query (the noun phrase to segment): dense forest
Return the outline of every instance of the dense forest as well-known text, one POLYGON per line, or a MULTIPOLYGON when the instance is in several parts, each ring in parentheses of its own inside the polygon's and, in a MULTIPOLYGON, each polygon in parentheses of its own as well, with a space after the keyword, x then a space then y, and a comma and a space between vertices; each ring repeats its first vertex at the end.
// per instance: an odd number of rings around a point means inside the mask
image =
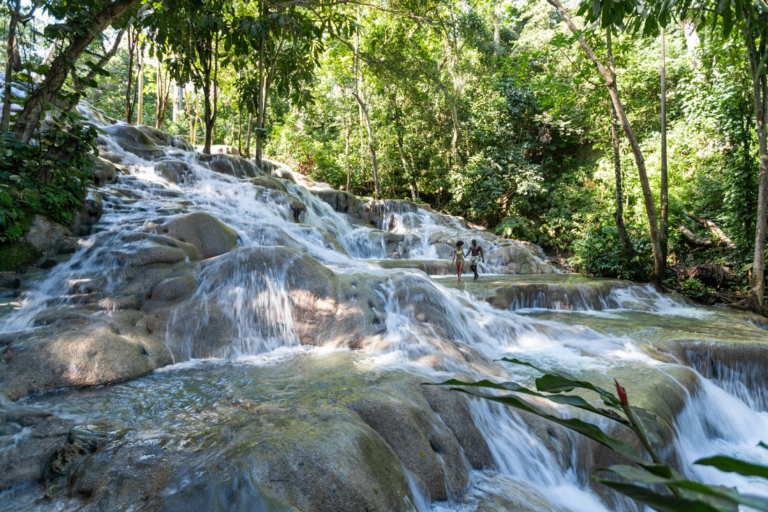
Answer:
POLYGON ((285 162, 308 177, 363 196, 409 199, 458 216, 506 237, 532 241, 565 266, 587 274, 655 282, 658 287, 677 290, 703 302, 762 309, 768 160, 766 151, 768 7, 764 1, 607 2, 560 3, 556 0, 386 2, 167 0, 149 3, 138 0, 5 0, 0 29, 6 59, 0 161, 0 237, 5 257, 15 266, 30 256, 16 243, 35 211, 66 222, 79 206, 92 172, 96 133, 74 108, 78 101, 87 101, 112 119, 152 126, 184 137, 203 152, 226 151, 285 162))

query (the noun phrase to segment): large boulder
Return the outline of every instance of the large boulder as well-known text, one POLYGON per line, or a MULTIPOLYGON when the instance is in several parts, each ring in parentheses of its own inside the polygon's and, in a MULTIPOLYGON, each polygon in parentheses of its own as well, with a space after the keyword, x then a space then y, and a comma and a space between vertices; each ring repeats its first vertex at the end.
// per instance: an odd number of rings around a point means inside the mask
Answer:
POLYGON ((55 256, 66 242, 66 238, 72 236, 72 232, 67 228, 40 215, 35 215, 23 238, 23 240, 32 245, 39 253, 45 257, 55 256))
POLYGON ((337 322, 337 300, 335 279, 333 273, 317 261, 298 250, 285 247, 253 247, 238 249, 205 262, 199 278, 200 286, 192 298, 180 304, 171 312, 155 311, 149 321, 150 328, 156 332, 168 332, 168 343, 177 350, 180 358, 220 356, 269 348, 276 343, 292 342, 313 345, 321 345, 346 335, 345 326, 337 322))
POLYGON ((198 156, 199 160, 208 164, 211 169, 216 172, 240 178, 254 178, 262 175, 256 165, 251 161, 236 155, 220 154, 211 154, 209 155, 203 154, 198 156))
POLYGON ((162 149, 154 143, 148 135, 136 127, 126 124, 116 124, 102 128, 108 134, 126 151, 145 159, 153 159, 161 157, 164 153, 162 149))
POLYGON ((113 162, 97 156, 94 160, 94 181, 97 186, 102 186, 117 183, 119 179, 116 168, 113 162))
POLYGON ((187 258, 187 254, 183 249, 149 242, 134 242, 122 246, 118 251, 114 251, 113 254, 119 264, 124 266, 139 267, 155 264, 173 264, 183 261, 187 258))
POLYGON ((103 212, 103 200, 101 194, 94 190, 89 190, 85 198, 82 203, 81 207, 73 216, 70 226, 72 233, 76 236, 85 236, 90 234, 91 228, 100 218, 103 212))
POLYGON ((415 394, 408 401, 402 396, 395 398, 375 395, 363 398, 349 405, 362 419, 368 425, 384 439, 407 469, 412 472, 422 485, 431 500, 448 500, 459 494, 469 481, 469 465, 463 455, 460 445, 449 429, 435 417, 423 396, 415 394))
POLYGON ((314 190, 311 192, 328 204, 337 212, 348 214, 354 217, 359 217, 359 212, 361 204, 360 199, 356 196, 348 192, 329 189, 325 190, 314 190))
POLYGON ((544 262, 539 256, 534 254, 534 250, 520 243, 514 242, 489 252, 486 258, 487 265, 494 267, 505 267, 510 273, 521 274, 546 274, 555 273, 555 268, 544 262))
POLYGON ((141 313, 135 312, 116 312, 109 318, 95 318, 73 312, 67 315, 53 315, 49 324, 32 331, 11 334, 0 337, 0 347, 4 347, 0 364, 0 392, 13 400, 35 393, 40 393, 66 387, 78 387, 104 385, 144 376, 156 368, 172 363, 171 353, 161 341, 147 334, 145 330, 136 326, 141 313))
POLYGON ((49 470, 50 464, 56 453, 66 445, 73 422, 55 417, 50 413, 37 408, 0 401, 0 492, 25 483, 41 481, 49 470))
POLYGON ((459 393, 436 386, 421 386, 421 391, 427 400, 430 407, 440 418, 452 432, 461 446, 472 468, 480 470, 485 469, 492 469, 496 466, 491 452, 485 439, 474 423, 466 397, 459 393))
POLYGON ((209 214, 201 212, 194 213, 173 218, 166 222, 155 227, 156 232, 192 245, 198 249, 204 259, 220 255, 232 250, 237 244, 238 237, 234 230, 209 214))

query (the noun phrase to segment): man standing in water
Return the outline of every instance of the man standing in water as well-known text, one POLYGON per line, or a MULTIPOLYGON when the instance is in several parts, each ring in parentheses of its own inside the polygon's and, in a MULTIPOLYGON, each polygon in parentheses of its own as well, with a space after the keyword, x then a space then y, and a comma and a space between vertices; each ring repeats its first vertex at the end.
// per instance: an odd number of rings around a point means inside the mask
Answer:
POLYGON ((479 258, 482 257, 483 264, 485 261, 483 250, 481 246, 477 245, 477 241, 473 239, 471 242, 471 246, 469 250, 471 258, 470 264, 470 268, 474 273, 474 280, 477 281, 479 277, 478 268, 479 258))

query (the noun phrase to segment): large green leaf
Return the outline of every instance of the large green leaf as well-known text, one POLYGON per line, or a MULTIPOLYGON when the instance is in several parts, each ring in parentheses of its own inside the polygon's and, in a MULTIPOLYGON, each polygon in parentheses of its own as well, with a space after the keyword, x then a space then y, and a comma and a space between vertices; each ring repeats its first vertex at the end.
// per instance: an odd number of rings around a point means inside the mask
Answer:
POLYGON ((483 394, 475 390, 460 388, 451 388, 451 389, 482 398, 493 401, 525 411, 564 426, 589 438, 625 456, 628 460, 638 463, 648 463, 630 445, 607 435, 597 426, 575 418, 560 418, 543 411, 529 402, 514 396, 495 396, 483 394))
POLYGON ((737 473, 746 476, 756 476, 768 479, 768 467, 761 465, 748 462, 722 455, 697 460, 695 464, 715 467, 721 471, 737 473))
POLYGON ((522 393, 549 400, 560 405, 567 405, 599 415, 612 420, 629 427, 630 423, 624 418, 611 410, 598 409, 581 397, 572 395, 547 394, 539 393, 513 382, 496 383, 488 380, 484 380, 476 382, 469 382, 452 379, 436 385, 457 385, 473 387, 488 388, 522 393))
POLYGON ((660 494, 651 489, 630 483, 616 481, 606 479, 596 478, 597 481, 616 491, 637 501, 651 507, 659 512, 733 512, 738 509, 734 505, 722 503, 712 500, 707 500, 696 498, 685 498, 660 494))

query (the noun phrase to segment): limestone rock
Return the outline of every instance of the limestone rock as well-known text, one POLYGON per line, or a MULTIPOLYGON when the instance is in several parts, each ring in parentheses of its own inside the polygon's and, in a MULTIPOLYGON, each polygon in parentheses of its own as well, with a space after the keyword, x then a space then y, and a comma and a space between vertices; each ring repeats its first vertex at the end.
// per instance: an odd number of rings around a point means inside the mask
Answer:
POLYGON ((133 126, 125 124, 115 124, 103 128, 124 150, 145 159, 153 159, 161 157, 164 153, 162 149, 154 143, 148 135, 139 129, 133 126))
POLYGON ((267 189, 277 190, 283 192, 287 192, 287 189, 284 183, 282 183, 279 179, 267 176, 262 176, 255 178, 251 179, 251 184, 267 189))
POLYGON ((496 249, 487 254, 486 259, 487 263, 492 266, 496 266, 507 267, 512 273, 521 274, 543 274, 554 273, 554 268, 538 259, 528 247, 518 243, 512 243, 512 244, 496 249))
POLYGON ((207 213, 198 212, 173 218, 167 222, 156 227, 157 232, 171 237, 194 246, 200 251, 202 257, 206 259, 226 253, 236 246, 238 237, 234 230, 207 213))
POLYGON ((249 160, 238 156, 225 154, 213 154, 209 155, 198 155, 199 160, 208 164, 211 169, 216 172, 240 178, 252 178, 259 177, 261 174, 255 164, 249 160))
POLYGON ((32 245, 39 252, 46 257, 50 257, 57 254, 63 242, 63 237, 72 236, 71 230, 57 223, 51 221, 40 215, 35 215, 27 231, 24 236, 24 240, 32 245))
POLYGON ((41 409, 10 403, 0 402, 0 491, 29 482, 42 481, 55 454, 67 443, 68 435, 73 425, 72 421, 60 419, 41 409))
POLYGON ((164 344, 132 325, 135 317, 118 315, 111 319, 67 318, 30 332, 7 335, 0 343, 6 345, 0 365, 0 391, 13 400, 35 393, 40 393, 66 387, 94 386, 114 383, 142 376, 161 366, 171 363, 170 353, 164 344))
POLYGON ((407 469, 411 471, 423 484, 431 500, 447 500, 460 492, 468 484, 469 474, 468 465, 454 436, 432 413, 425 399, 414 395, 414 404, 381 396, 366 397, 349 405, 366 423, 384 439, 407 469))
POLYGON ((91 228, 100 218, 103 212, 103 200, 101 194, 94 190, 89 190, 80 208, 73 216, 70 226, 72 233, 76 236, 86 236, 90 234, 91 228))
POLYGON ((190 275, 185 276, 174 277, 163 280, 152 287, 150 296, 151 300, 162 301, 166 302, 189 296, 196 290, 197 286, 195 278, 190 275))
POLYGON ((100 157, 96 157, 94 163, 94 181, 97 186, 102 186, 110 184, 117 183, 119 179, 115 165, 110 161, 100 157))
POLYGON ((466 397, 459 393, 436 386, 420 386, 421 391, 427 400, 431 409, 435 411, 452 432, 463 449, 473 469, 484 469, 495 468, 493 456, 482 434, 475 425, 470 412, 466 397))
POLYGON ((187 258, 187 253, 182 249, 168 246, 149 243, 134 243, 123 246, 120 250, 113 253, 119 264, 126 266, 139 267, 155 264, 171 264, 183 261, 187 258))

